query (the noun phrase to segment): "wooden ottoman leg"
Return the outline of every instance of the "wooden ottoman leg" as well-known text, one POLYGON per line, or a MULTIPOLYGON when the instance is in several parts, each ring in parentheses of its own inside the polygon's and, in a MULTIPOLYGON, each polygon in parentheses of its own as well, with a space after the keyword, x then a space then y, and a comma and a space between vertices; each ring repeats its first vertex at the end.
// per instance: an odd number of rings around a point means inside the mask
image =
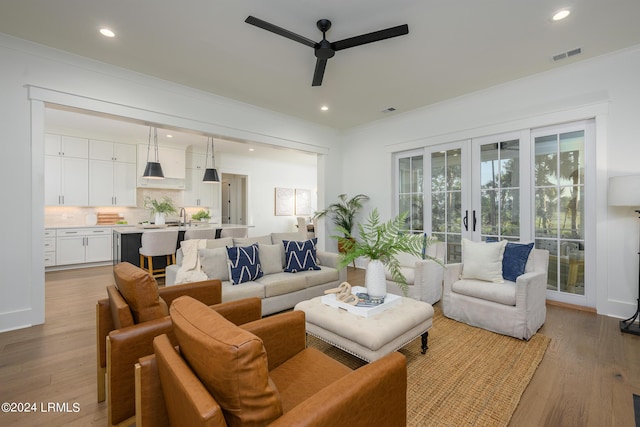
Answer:
POLYGON ((428 348, 427 341, 428 343, 428 331, 427 331, 421 335, 421 342, 422 344, 421 349, 421 353, 425 355, 426 351, 428 348))

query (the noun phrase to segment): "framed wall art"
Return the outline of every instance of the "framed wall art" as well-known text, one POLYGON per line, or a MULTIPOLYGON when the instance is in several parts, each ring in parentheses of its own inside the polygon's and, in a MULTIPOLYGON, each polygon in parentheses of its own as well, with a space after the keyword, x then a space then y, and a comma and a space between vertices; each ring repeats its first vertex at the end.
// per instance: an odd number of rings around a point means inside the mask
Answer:
POLYGON ((294 189, 277 187, 275 189, 275 216, 289 216, 294 215, 294 210, 295 194, 294 189))
POLYGON ((311 203, 311 190, 307 189, 295 189, 295 215, 300 216, 308 216, 312 214, 311 203))

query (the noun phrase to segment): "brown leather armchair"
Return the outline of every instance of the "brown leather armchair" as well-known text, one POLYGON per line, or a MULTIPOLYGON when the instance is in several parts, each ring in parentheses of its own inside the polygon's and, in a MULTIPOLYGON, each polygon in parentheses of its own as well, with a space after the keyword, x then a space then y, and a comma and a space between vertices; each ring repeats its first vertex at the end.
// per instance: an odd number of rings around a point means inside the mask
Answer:
POLYGON ((221 304, 221 284, 219 280, 212 280, 162 288, 158 288, 155 280, 145 271, 128 263, 122 263, 114 266, 114 277, 116 285, 107 286, 108 298, 97 301, 96 309, 97 345, 97 384, 98 402, 103 401, 107 398, 108 425, 117 425, 132 419, 135 414, 134 393, 134 366, 139 358, 153 353, 152 341, 156 335, 167 334, 173 338, 172 327, 167 308, 178 297, 188 295, 217 310, 232 321, 241 324, 261 318, 261 302, 258 298, 221 304))
POLYGON ((237 327, 206 306, 188 297, 175 300, 170 311, 179 350, 165 334, 154 338, 154 354, 140 359, 135 369, 136 387, 136 427, 265 425, 274 426, 319 426, 338 425, 361 426, 406 426, 407 359, 396 352, 354 371, 314 348, 306 348, 305 321, 304 312, 298 311, 279 314, 237 327))

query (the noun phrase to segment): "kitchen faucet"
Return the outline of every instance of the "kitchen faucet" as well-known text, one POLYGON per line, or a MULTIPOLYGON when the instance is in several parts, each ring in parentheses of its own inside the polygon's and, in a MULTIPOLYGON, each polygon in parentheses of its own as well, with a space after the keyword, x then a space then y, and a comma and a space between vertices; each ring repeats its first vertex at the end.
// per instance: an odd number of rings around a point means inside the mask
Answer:
POLYGON ((185 226, 187 225, 187 216, 186 211, 184 207, 181 207, 179 212, 180 222, 182 222, 182 225, 185 226))

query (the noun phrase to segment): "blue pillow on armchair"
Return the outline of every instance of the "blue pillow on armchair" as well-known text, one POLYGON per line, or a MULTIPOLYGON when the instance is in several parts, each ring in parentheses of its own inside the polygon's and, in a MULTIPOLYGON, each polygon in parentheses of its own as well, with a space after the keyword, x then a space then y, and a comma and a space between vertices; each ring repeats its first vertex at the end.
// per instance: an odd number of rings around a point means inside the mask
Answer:
POLYGON ((520 244, 508 242, 505 251, 503 259, 503 279, 515 282, 518 276, 524 274, 527 261, 530 253, 535 243, 524 244, 520 244))
MULTIPOLYGON (((527 261, 530 253, 535 243, 523 244, 508 242, 503 256, 502 267, 502 273, 504 280, 515 282, 518 276, 524 274, 527 261)), ((486 242, 494 242, 498 239, 492 238, 487 238, 486 242)))
POLYGON ((283 240, 283 242, 285 253, 285 267, 284 271, 292 273, 309 270, 320 270, 321 268, 317 265, 316 248, 317 238, 304 241, 293 241, 283 240))
POLYGON ((227 247, 228 262, 229 268, 229 276, 233 285, 255 280, 263 276, 263 272, 261 267, 259 258, 258 245, 256 244, 246 247, 227 247))

